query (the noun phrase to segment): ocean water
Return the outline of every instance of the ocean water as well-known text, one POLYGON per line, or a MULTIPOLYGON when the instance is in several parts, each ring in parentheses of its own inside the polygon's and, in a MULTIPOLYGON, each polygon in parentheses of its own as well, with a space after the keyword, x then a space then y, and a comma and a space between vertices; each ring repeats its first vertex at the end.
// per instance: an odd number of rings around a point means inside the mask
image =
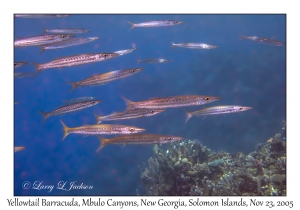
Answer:
MULTIPOLYGON (((153 154, 153 145, 108 145, 99 152, 95 152, 100 143, 96 136, 84 137, 80 135, 71 134, 62 142, 63 130, 60 120, 71 127, 97 123, 92 112, 102 115, 124 110, 126 106, 121 95, 135 102, 155 97, 183 95, 198 95, 221 96, 220 100, 206 105, 187 107, 192 111, 207 107, 219 105, 231 105, 252 106, 252 110, 238 113, 192 118, 185 124, 186 115, 184 108, 168 109, 162 113, 154 116, 127 120, 106 122, 110 124, 122 124, 145 128, 148 133, 182 136, 186 139, 197 139, 214 151, 241 152, 247 154, 255 149, 256 144, 263 143, 281 130, 281 122, 286 119, 286 48, 256 43, 249 40, 242 40, 241 35, 264 37, 286 42, 286 15, 151 15, 73 15, 64 18, 42 19, 14 18, 14 38, 39 35, 43 33, 43 28, 82 28, 92 31, 82 34, 76 34, 76 37, 100 36, 99 40, 83 45, 54 50, 47 50, 39 55, 40 47, 15 48, 13 60, 41 63, 45 63, 61 57, 87 53, 110 52, 136 47, 132 53, 102 62, 60 69, 48 69, 43 71, 34 78, 30 77, 14 79, 14 100, 20 103, 14 105, 14 146, 26 146, 25 150, 14 153, 14 195, 136 195, 138 191, 142 196, 145 192, 141 183, 139 166, 143 166, 153 154), (79 88, 70 93, 71 86, 67 83, 78 81, 94 75, 110 71, 143 66, 145 70, 132 76, 103 85, 79 88), (51 117, 44 122, 38 110, 49 112, 63 105, 63 100, 86 96, 92 96, 104 102, 87 109, 58 116, 51 117), (138 23, 150 20, 176 20, 185 22, 178 26, 154 28, 136 28, 129 30, 131 26, 127 21, 138 23), (190 42, 201 42, 221 47, 213 50, 201 50, 178 48, 171 48, 171 42, 177 43, 190 42), (72 182, 93 187, 85 190, 32 189, 32 185, 48 186, 52 185, 57 187, 58 183, 66 183, 66 188, 72 182), (152 64, 137 64, 137 60, 148 58, 157 58, 172 59, 172 63, 152 64), (24 189, 24 182, 30 182, 30 189, 24 189)), ((15 69, 15 72, 36 72, 32 64, 15 69)), ((109 138, 114 136, 103 136, 109 138)))

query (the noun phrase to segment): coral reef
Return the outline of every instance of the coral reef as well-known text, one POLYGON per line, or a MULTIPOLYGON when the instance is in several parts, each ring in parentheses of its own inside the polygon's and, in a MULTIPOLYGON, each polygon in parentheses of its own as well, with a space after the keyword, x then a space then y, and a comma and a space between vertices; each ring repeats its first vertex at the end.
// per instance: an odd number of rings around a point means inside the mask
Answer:
POLYGON ((277 134, 265 143, 257 145, 256 150, 246 155, 242 153, 236 153, 232 154, 221 151, 219 152, 214 152, 196 140, 187 140, 179 142, 170 143, 165 151, 160 145, 154 145, 154 156, 148 160, 148 167, 141 168, 141 177, 142 183, 146 190, 147 195, 213 195, 228 196, 228 195, 251 196, 263 195, 261 196, 279 195, 283 196, 286 195, 286 122, 283 120, 283 125, 282 134, 277 134))

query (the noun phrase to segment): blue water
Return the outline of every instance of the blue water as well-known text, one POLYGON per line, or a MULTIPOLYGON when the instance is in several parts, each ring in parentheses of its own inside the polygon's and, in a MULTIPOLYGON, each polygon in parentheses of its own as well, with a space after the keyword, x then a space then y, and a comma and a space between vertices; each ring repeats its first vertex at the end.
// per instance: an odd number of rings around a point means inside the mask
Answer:
MULTIPOLYGON (((60 119, 68 126, 73 127, 97 122, 92 112, 102 115, 124 110, 126 106, 121 95, 133 101, 140 101, 155 97, 182 95, 203 95, 220 96, 221 100, 200 107, 188 107, 193 111, 205 107, 220 105, 233 105, 252 106, 252 110, 233 114, 209 116, 204 119, 200 117, 193 117, 185 124, 185 112, 182 108, 168 109, 163 113, 151 117, 109 122, 118 124, 131 125, 147 129, 146 133, 165 134, 181 136, 187 139, 197 139, 215 151, 239 152, 248 153, 254 150, 257 143, 263 143, 281 130, 281 122, 286 119, 286 48, 261 44, 241 39, 240 33, 250 36, 273 38, 282 42, 286 42, 286 15, 73 15, 65 18, 49 19, 15 19, 15 38, 38 35, 43 32, 42 28, 81 28, 91 30, 89 33, 76 35, 76 37, 91 36, 101 36, 98 40, 84 45, 56 50, 49 50, 39 55, 40 47, 15 48, 14 61, 30 61, 40 63, 48 62, 59 57, 98 52, 110 52, 137 47, 132 53, 102 62, 66 68, 44 70, 34 78, 14 79, 14 99, 20 103, 14 106, 14 138, 15 146, 26 146, 25 150, 15 153, 14 158, 14 195, 136 195, 136 189, 142 196, 145 192, 141 183, 139 166, 144 166, 152 155, 153 145, 128 145, 124 147, 119 145, 107 145, 99 153, 95 153, 100 143, 95 135, 84 138, 80 135, 71 134, 62 142, 63 131, 60 119), (79 88, 69 94, 71 86, 66 83, 82 80, 92 75, 120 69, 144 67, 145 70, 132 76, 103 85, 79 88), (92 96, 104 101, 93 107, 64 115, 51 117, 42 123, 43 116, 36 110, 49 112, 63 105, 63 100, 84 96, 92 96), (93 189, 67 191, 56 189, 51 190, 23 189, 22 184, 28 180, 32 186, 35 181, 42 181, 42 185, 56 185, 61 181, 67 182, 66 187, 74 180, 78 184, 93 186, 93 189), (167 20, 165 19, 183 21, 184 24, 172 27, 152 28, 136 28, 129 31, 130 27, 127 21, 137 23, 152 20, 167 20), (171 42, 177 43, 188 42, 201 42, 221 47, 211 50, 198 50, 178 48, 171 49, 171 42), (158 58, 172 59, 174 62, 163 64, 137 64, 137 59, 158 58)), ((34 65, 25 65, 14 72, 35 72, 34 65)))

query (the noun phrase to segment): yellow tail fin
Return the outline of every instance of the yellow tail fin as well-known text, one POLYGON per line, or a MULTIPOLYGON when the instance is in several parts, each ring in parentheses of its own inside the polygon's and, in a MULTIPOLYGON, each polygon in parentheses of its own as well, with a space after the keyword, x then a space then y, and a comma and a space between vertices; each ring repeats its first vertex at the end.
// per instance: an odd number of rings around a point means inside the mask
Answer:
POLYGON ((64 135, 62 140, 64 140, 67 135, 69 135, 69 132, 71 128, 67 127, 63 122, 61 119, 60 121, 63 127, 64 131, 64 135))
POLYGON ((109 143, 109 139, 106 139, 102 137, 98 136, 96 136, 100 139, 99 140, 101 143, 99 147, 96 151, 96 154, 98 152, 105 146, 109 143))

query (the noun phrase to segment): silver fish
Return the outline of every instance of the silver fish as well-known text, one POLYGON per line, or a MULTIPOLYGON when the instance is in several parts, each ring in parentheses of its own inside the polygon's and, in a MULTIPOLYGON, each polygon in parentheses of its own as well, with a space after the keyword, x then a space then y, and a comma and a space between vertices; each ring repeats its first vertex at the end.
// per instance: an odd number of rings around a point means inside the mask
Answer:
POLYGON ((224 105, 220 106, 215 106, 202 109, 197 111, 191 112, 186 109, 187 118, 186 119, 185 123, 193 116, 214 115, 217 114, 236 113, 237 112, 246 111, 252 109, 252 107, 239 106, 233 105, 224 105))
POLYGON ((28 63, 26 62, 14 62, 14 69, 17 68, 18 68, 28 63))
POLYGON ((77 28, 63 28, 51 29, 47 29, 43 28, 44 32, 47 33, 56 33, 61 34, 65 33, 70 34, 85 33, 90 32, 90 30, 88 30, 77 28))
POLYGON ((63 114, 67 113, 72 112, 83 109, 96 105, 101 102, 103 102, 100 100, 93 100, 89 101, 85 101, 72 104, 60 107, 52 111, 47 113, 42 111, 37 110, 43 115, 43 122, 48 118, 51 116, 63 114))
POLYGON ((160 58, 153 58, 155 59, 151 59, 139 60, 137 61, 138 65, 140 63, 167 63, 172 62, 172 60, 168 60, 160 58))
POLYGON ((71 15, 61 14, 14 14, 14 17, 17 18, 61 18, 70 16, 71 15))
POLYGON ((116 57, 119 55, 116 53, 93 53, 89 54, 83 54, 65 57, 56 59, 47 63, 42 64, 38 64, 34 63, 34 64, 36 68, 36 72, 35 77, 41 70, 45 69, 54 68, 60 68, 74 66, 86 64, 90 63, 103 61, 112 58, 116 57))
POLYGON ((136 118, 152 116, 160 113, 164 111, 166 111, 162 109, 138 109, 134 110, 130 110, 127 112, 116 112, 109 115, 104 116, 100 116, 94 113, 95 117, 97 118, 97 122, 98 124, 102 122, 103 121, 107 121, 122 120, 136 118))
POLYGON ((249 40, 253 41, 258 43, 271 45, 278 46, 286 46, 286 43, 280 42, 280 41, 268 38, 263 38, 255 36, 246 36, 242 34, 239 34, 242 36, 242 40, 246 39, 249 40))
POLYGON ((74 82, 68 83, 72 85, 72 90, 71 88, 70 92, 74 90, 79 87, 90 86, 99 85, 103 85, 113 81, 116 80, 130 76, 139 72, 143 70, 145 68, 133 68, 131 69, 119 70, 108 72, 103 74, 95 75, 81 81, 77 82, 74 82))
POLYGON ((125 100, 127 107, 127 111, 134 109, 157 109, 172 108, 176 108, 189 106, 193 106, 200 105, 212 102, 220 99, 220 97, 207 96, 195 95, 185 95, 183 96, 176 96, 157 98, 153 98, 148 100, 136 102, 133 102, 129 100, 124 97, 121 97, 125 100))
POLYGON ((131 134, 136 133, 143 132, 146 130, 145 129, 132 126, 123 125, 111 124, 101 124, 91 125, 87 125, 71 128, 68 127, 60 120, 63 126, 64 132, 63 141, 65 137, 71 133, 77 134, 90 135, 105 135, 124 134, 131 134))
POLYGON ((181 141, 185 139, 183 137, 167 135, 151 134, 130 134, 128 135, 124 135, 113 138, 108 139, 100 137, 98 137, 101 142, 101 144, 99 148, 98 148, 96 152, 99 152, 102 148, 108 144, 124 144, 122 145, 129 144, 160 144, 169 143, 177 141, 181 141))
POLYGON ((98 37, 84 37, 82 38, 71 38, 64 41, 56 42, 58 43, 49 44, 41 46, 41 49, 40 54, 46 50, 53 49, 59 49, 73 46, 85 44, 96 40, 100 38, 98 37))
POLYGON ((64 100, 63 103, 67 105, 79 102, 87 101, 96 99, 94 98, 96 97, 78 97, 80 98, 76 98, 68 100, 64 100))
POLYGON ((119 54, 119 56, 124 55, 130 53, 136 49, 137 48, 133 48, 131 49, 121 50, 113 52, 119 54))
POLYGON ((183 22, 182 22, 175 20, 164 20, 162 21, 150 21, 139 23, 132 23, 128 21, 127 22, 132 25, 131 26, 130 30, 137 27, 158 27, 173 26, 185 23, 183 22))
POLYGON ((14 47, 20 47, 33 46, 37 46, 49 44, 66 40, 74 36, 73 34, 50 34, 48 35, 43 35, 27 37, 16 39, 14 42, 14 47))
POLYGON ((16 72, 15 74, 14 72, 14 77, 17 78, 21 78, 33 76, 35 74, 28 72, 16 72))
POLYGON ((172 47, 172 48, 177 47, 185 48, 194 49, 212 49, 219 48, 219 46, 210 45, 203 43, 182 43, 176 44, 172 42, 171 41, 172 47))
POLYGON ((14 148, 14 152, 17 152, 25 149, 27 147, 23 146, 15 146, 14 148))

